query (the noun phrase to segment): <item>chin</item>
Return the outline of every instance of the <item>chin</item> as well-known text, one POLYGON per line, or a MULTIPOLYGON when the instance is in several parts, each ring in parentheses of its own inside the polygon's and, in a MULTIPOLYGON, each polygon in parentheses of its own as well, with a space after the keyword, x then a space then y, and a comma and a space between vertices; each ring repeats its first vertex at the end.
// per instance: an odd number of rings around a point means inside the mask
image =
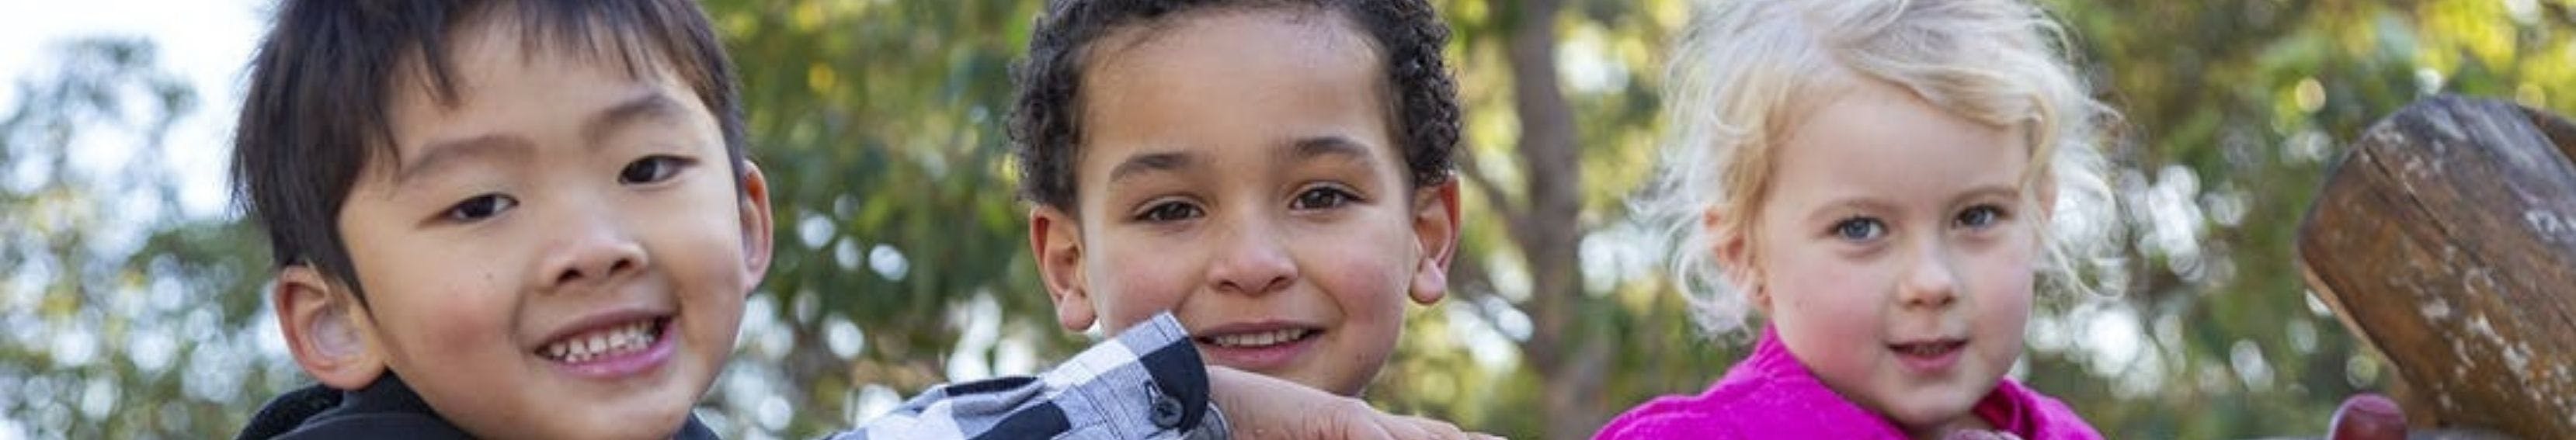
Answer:
POLYGON ((1961 397, 1958 390, 1943 390, 1938 392, 1939 396, 1926 396, 1917 400, 1903 403, 1899 406, 1888 408, 1888 416, 1910 431, 1934 430, 1960 422, 1965 418, 1974 417, 1973 408, 1976 399, 1969 397, 1961 397))
POLYGON ((611 415, 602 415, 598 418, 586 421, 590 422, 582 432, 560 438, 611 439, 667 439, 677 434, 686 419, 687 409, 682 408, 676 413, 661 409, 634 411, 621 411, 629 414, 611 415))

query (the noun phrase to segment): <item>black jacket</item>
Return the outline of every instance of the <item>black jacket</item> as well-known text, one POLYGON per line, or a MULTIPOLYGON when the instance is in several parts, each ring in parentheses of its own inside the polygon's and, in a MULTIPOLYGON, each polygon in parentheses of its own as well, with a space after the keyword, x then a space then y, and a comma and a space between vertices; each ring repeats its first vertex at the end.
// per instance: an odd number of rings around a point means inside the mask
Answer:
MULTIPOLYGON (((389 373, 365 388, 353 391, 340 391, 317 384, 286 393, 272 400, 256 413, 237 438, 246 440, 263 439, 330 439, 353 438, 386 439, 468 439, 472 437, 438 415, 398 377, 389 373)), ((692 415, 673 438, 682 439, 716 439, 715 434, 692 415)))

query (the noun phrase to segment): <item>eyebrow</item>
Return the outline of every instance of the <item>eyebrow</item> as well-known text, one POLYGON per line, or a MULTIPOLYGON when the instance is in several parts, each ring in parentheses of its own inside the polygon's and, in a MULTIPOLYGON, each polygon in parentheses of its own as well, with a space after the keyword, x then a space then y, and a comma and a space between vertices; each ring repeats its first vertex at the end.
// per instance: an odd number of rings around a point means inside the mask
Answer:
POLYGON ((1199 161, 1196 154, 1185 152, 1154 152, 1133 155, 1115 166, 1111 172, 1108 181, 1115 182, 1141 174, 1159 171, 1170 171, 1188 167, 1199 161))
POLYGON ((1373 159, 1367 148, 1357 141, 1339 135, 1324 135, 1297 139, 1293 144, 1291 155, 1296 161, 1305 161, 1327 156, 1338 156, 1345 159, 1367 162, 1373 159))
POLYGON ((2018 200, 2021 195, 2020 189, 2014 186, 2006 185, 1986 185, 1973 188, 1954 197, 1950 205, 1959 205, 1974 200, 1985 198, 1998 198, 2010 200, 2018 200))
MULTIPOLYGON (((400 163, 396 175, 396 185, 400 186, 421 176, 436 174, 468 157, 492 155, 509 155, 523 157, 533 154, 534 143, 523 137, 510 134, 495 133, 429 144, 421 149, 422 154, 400 163)), ((639 94, 595 114, 583 124, 584 143, 594 150, 601 145, 600 140, 618 128, 646 119, 671 117, 682 110, 680 103, 658 91, 639 94)))
POLYGON ((658 91, 649 91, 630 98, 593 116, 583 127, 584 142, 596 147, 601 140, 616 129, 645 119, 670 118, 682 112, 682 104, 665 94, 658 91))
MULTIPOLYGON (((1364 162, 1373 159, 1363 145, 1349 138, 1335 135, 1326 135, 1295 139, 1291 144, 1291 149, 1285 153, 1292 161, 1304 161, 1322 157, 1336 157, 1364 162)), ((1191 167, 1199 162, 1199 155, 1189 152, 1151 152, 1131 156, 1114 167, 1110 173, 1108 181, 1113 182, 1151 172, 1170 171, 1191 167)))
POLYGON ((422 176, 437 174, 445 169, 454 167, 468 157, 499 155, 523 157, 533 154, 534 144, 523 137, 507 134, 488 134, 464 139, 438 142, 422 148, 422 154, 401 162, 398 166, 395 180, 396 186, 402 186, 422 176))
MULTIPOLYGON (((1897 206, 1883 199, 1871 197, 1851 197, 1832 201, 1810 211, 1807 216, 1810 222, 1837 220, 1850 212, 1887 212, 1896 210, 1897 206)), ((1984 198, 2018 199, 2020 192, 2017 188, 2006 185, 1986 185, 1972 188, 1956 195, 1945 201, 1945 206, 1953 207, 1984 198)))
POLYGON ((1853 216, 1853 213, 1878 213, 1882 215, 1895 210, 1894 205, 1880 198, 1872 197, 1847 197, 1826 203, 1808 211, 1805 222, 1810 223, 1838 221, 1853 216))

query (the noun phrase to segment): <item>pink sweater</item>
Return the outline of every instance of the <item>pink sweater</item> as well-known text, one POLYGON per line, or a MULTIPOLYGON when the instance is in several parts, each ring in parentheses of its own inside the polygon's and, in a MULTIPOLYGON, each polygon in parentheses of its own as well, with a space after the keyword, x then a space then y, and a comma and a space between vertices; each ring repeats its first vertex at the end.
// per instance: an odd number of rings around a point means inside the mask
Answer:
MULTIPOLYGON (((1663 396, 1618 416, 1595 435, 1595 439, 1771 439, 1775 438, 1904 439, 1906 434, 1892 422, 1838 396, 1795 359, 1772 329, 1766 328, 1752 355, 1734 366, 1720 381, 1700 396, 1663 396)), ((1972 410, 1992 425, 2028 440, 2097 439, 2102 437, 2062 403, 2006 378, 1972 410)))

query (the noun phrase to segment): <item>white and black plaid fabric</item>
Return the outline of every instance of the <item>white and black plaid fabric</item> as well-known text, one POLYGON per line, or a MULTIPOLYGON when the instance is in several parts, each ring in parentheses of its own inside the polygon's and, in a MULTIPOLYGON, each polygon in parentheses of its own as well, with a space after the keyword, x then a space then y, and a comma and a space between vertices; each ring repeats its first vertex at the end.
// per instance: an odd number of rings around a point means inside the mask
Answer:
POLYGON ((1037 375, 1005 377, 937 386, 908 401, 891 413, 868 422, 851 431, 830 435, 831 440, 904 439, 1228 439, 1229 427, 1211 402, 1207 370, 1183 327, 1172 315, 1164 312, 1037 375))

